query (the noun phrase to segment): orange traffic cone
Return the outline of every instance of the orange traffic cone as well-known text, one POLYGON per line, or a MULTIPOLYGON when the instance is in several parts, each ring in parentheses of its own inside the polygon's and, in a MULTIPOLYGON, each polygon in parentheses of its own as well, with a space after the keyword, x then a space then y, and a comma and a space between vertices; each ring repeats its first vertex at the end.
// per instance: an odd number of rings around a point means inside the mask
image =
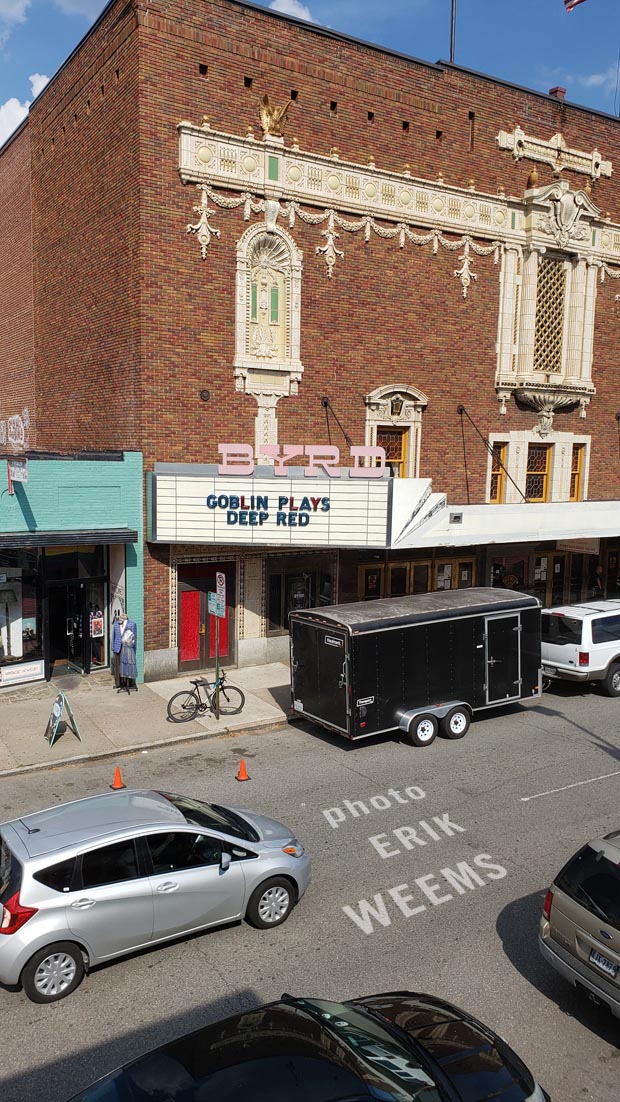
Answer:
POLYGON ((239 781, 246 781, 250 780, 245 763, 245 759, 241 759, 238 772, 235 778, 239 781))
POLYGON ((122 780, 120 769, 119 767, 116 767, 113 783, 109 786, 113 790, 118 790, 126 788, 126 787, 122 780))

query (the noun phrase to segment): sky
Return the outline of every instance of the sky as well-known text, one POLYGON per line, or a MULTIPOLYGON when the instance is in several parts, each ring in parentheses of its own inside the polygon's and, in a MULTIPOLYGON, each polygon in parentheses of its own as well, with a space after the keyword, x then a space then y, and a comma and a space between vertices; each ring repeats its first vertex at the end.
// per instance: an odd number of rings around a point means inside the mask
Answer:
MULTIPOLYGON (((565 88, 567 101, 615 115, 620 115, 620 0, 583 0, 568 13, 562 0, 454 0, 456 15, 454 63, 544 93, 557 86, 565 88)), ((105 6, 100 0, 0 0, 0 145, 27 114, 28 107, 87 32, 105 6)), ((452 0, 259 0, 263 6, 429 62, 450 59, 452 0)))

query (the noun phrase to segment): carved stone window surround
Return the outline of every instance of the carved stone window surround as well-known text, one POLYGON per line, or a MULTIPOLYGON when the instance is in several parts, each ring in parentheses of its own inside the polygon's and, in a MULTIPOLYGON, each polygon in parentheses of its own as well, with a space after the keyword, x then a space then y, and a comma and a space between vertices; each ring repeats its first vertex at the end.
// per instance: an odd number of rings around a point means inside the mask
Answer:
POLYGON ((302 255, 289 233, 275 225, 272 206, 268 208, 266 222, 257 224, 244 231, 237 245, 235 356, 233 364, 237 391, 251 395, 257 400, 258 410, 255 423, 255 442, 257 450, 265 443, 276 443, 278 439, 276 407, 280 398, 296 394, 304 370, 300 357, 302 255), (277 335, 271 323, 272 288, 279 297, 280 316, 277 335), (256 317, 251 313, 256 307, 256 317), (261 289, 264 278, 265 289, 261 289))
MULTIPOLYGON (((570 495, 573 445, 582 445, 584 449, 582 473, 582 489, 581 500, 587 500, 591 437, 550 430, 542 439, 553 448, 550 459, 550 484, 549 501, 570 501, 570 495)), ((541 443, 541 435, 535 431, 512 431, 501 433, 493 433, 489 435, 489 442, 491 446, 502 443, 506 444, 504 464, 515 485, 508 478, 504 478, 504 500, 501 504, 518 504, 523 502, 523 497, 519 490, 525 491, 527 468, 528 445, 541 443)), ((486 501, 490 502, 492 456, 489 455, 487 463, 486 488, 486 501)))
POLYGON ((428 398, 418 389, 406 384, 391 384, 377 388, 365 397, 366 412, 365 441, 366 446, 376 446, 377 436, 377 429, 394 426, 408 430, 405 478, 418 478, 421 443, 422 415, 428 404, 428 398), (402 406, 399 414, 395 416, 392 412, 391 403, 393 398, 402 399, 402 406))
POLYGON ((512 133, 501 130, 495 138, 499 149, 511 151, 515 161, 525 159, 550 165, 557 174, 567 168, 589 175, 593 180, 603 176, 610 177, 612 173, 612 162, 603 160, 597 149, 589 153, 568 148, 562 134, 558 132, 547 140, 526 135, 520 126, 516 126, 512 133))

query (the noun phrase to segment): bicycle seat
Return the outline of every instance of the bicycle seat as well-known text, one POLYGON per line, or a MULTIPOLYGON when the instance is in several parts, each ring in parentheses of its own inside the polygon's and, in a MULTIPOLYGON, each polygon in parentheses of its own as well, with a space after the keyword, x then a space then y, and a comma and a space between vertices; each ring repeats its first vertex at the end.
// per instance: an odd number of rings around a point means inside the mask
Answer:
POLYGON ((208 679, 204 678, 191 679, 191 684, 198 686, 203 686, 210 687, 211 683, 208 679))

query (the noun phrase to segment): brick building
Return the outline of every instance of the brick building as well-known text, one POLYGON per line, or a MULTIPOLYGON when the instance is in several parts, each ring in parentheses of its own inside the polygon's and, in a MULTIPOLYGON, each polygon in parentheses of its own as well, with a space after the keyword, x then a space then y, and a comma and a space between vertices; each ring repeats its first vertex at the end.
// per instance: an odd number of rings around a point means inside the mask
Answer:
MULTIPOLYGON (((0 150, 1 445, 10 454, 141 451, 145 468, 144 638, 147 678, 210 664, 215 622, 206 602, 219 572, 226 577, 227 614, 221 626, 220 645, 229 662, 247 663, 285 656, 290 607, 478 584, 497 584, 535 592, 546 604, 585 597, 600 583, 609 595, 619 591, 620 445, 615 359, 620 268, 620 185, 612 172, 619 119, 566 103, 561 88, 542 95, 448 64, 412 59, 237 0, 113 1, 31 107, 28 119, 0 150)), ((0 557, 8 522, 0 507, 0 557)))

